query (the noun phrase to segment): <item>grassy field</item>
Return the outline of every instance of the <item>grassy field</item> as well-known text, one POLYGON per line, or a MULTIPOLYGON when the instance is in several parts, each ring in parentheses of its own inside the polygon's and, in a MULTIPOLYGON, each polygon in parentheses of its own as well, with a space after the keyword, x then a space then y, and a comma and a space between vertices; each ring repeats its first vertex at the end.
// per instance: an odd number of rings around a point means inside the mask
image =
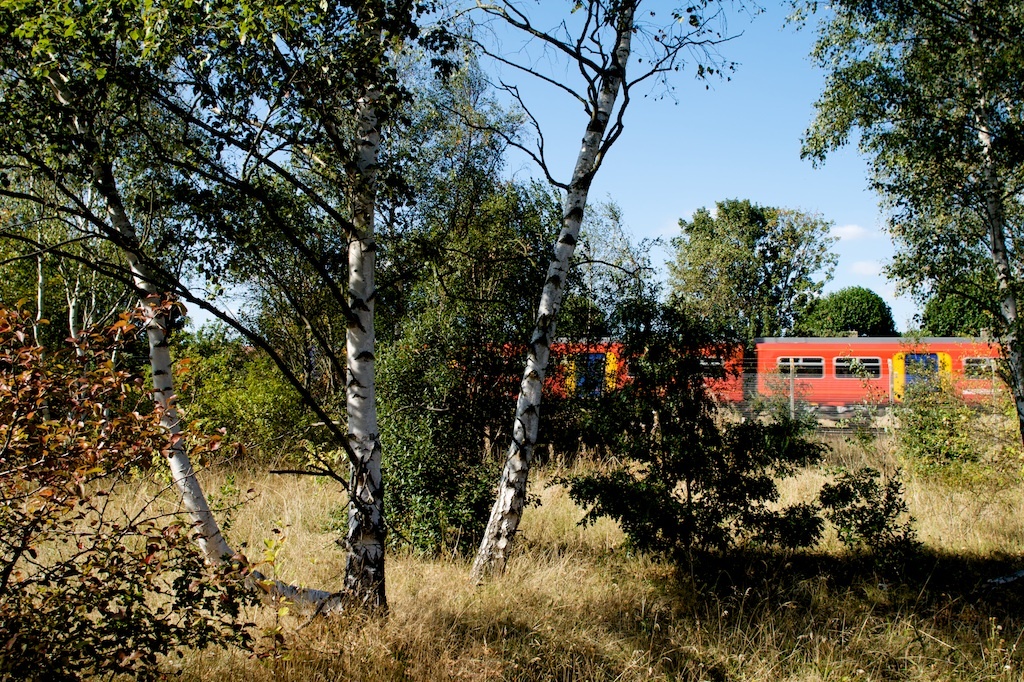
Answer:
MULTIPOLYGON (((551 465, 535 472, 533 487, 542 504, 526 513, 516 555, 504 577, 478 588, 470 583, 465 558, 427 559, 404 554, 389 556, 388 584, 391 612, 387 620, 356 614, 335 621, 314 621, 264 608, 248 612, 264 634, 261 659, 237 650, 189 654, 180 664, 183 680, 711 680, 1024 680, 1024 586, 987 587, 985 580, 1020 569, 1024 555, 1024 493, 1016 462, 997 471, 983 465, 944 474, 912 472, 906 476, 907 497, 924 550, 920 557, 896 572, 877 569, 873 558, 848 554, 832 536, 814 552, 743 553, 676 566, 660 559, 630 554, 619 529, 607 521, 585 529, 575 525, 582 514, 562 488, 546 483, 565 471, 551 465)), ((344 557, 329 529, 341 503, 335 487, 306 478, 277 477, 234 471, 235 486, 256 491, 232 516, 230 535, 255 560, 273 538, 274 570, 283 579, 320 587, 339 585, 344 557)), ((886 440, 854 445, 835 438, 828 461, 787 482, 784 492, 788 498, 811 498, 833 467, 870 465, 891 472, 897 465, 886 440)), ((226 482, 226 471, 207 475, 206 485, 214 489, 226 482)))

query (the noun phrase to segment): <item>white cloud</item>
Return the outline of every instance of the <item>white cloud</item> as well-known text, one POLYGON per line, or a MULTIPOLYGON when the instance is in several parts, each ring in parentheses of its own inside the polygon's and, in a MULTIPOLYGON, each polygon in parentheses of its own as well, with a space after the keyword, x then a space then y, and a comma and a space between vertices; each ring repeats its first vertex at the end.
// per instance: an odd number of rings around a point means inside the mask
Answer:
POLYGON ((843 241, 864 239, 872 235, 872 231, 859 225, 853 224, 848 225, 834 226, 831 230, 831 234, 839 239, 843 241))
POLYGON ((849 266, 849 271, 856 275, 868 277, 876 277, 882 274, 882 262, 871 260, 863 260, 861 261, 856 261, 849 266))

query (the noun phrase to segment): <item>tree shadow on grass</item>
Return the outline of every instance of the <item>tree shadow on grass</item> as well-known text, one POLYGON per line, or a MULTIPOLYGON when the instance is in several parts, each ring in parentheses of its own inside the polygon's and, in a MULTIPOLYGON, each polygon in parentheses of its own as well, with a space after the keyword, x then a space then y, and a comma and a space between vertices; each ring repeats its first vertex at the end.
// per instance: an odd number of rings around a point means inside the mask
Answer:
POLYGON ((924 551, 897 561, 865 555, 834 555, 812 552, 735 551, 724 555, 693 556, 675 564, 613 550, 600 555, 574 554, 571 561, 520 563, 520 571, 476 591, 469 599, 439 600, 434 606, 410 612, 406 620, 343 629, 351 641, 328 639, 342 650, 340 657, 313 656, 307 665, 326 666, 346 679, 364 679, 369 659, 376 679, 544 680, 668 680, 718 682, 794 680, 1019 680, 1023 661, 1016 645, 1024 633, 1024 582, 989 588, 985 581, 1014 571, 1020 558, 966 556, 924 551))
MULTIPOLYGON (((637 583, 622 579, 623 590, 636 589, 636 594, 599 593, 586 600, 551 605, 550 616, 543 615, 548 593, 520 594, 521 606, 489 621, 483 630, 456 617, 446 623, 455 641, 485 640, 493 643, 495 659, 501 661, 501 679, 662 679, 723 682, 735 680, 815 679, 934 680, 1018 679, 1024 663, 1017 645, 1024 636, 1024 581, 994 588, 985 581, 1013 571, 1016 561, 1010 557, 974 557, 922 551, 897 562, 868 555, 835 556, 809 552, 736 551, 723 555, 692 557, 675 569, 650 572, 637 583)), ((631 558, 620 564, 626 572, 631 558)))
MULTIPOLYGON (((903 557, 883 557, 867 554, 839 556, 809 552, 736 551, 725 555, 691 557, 659 585, 669 603, 677 605, 676 620, 717 634, 717 646, 744 653, 747 660, 758 659, 759 666, 778 669, 779 675, 836 674, 838 680, 866 675, 879 679, 976 679, 989 675, 1016 680, 1021 672, 1024 635, 1024 580, 996 587, 989 579, 1014 572, 1020 558, 996 556, 981 557, 920 550, 903 557)), ((743 677, 744 662, 737 653, 730 668, 743 677)))

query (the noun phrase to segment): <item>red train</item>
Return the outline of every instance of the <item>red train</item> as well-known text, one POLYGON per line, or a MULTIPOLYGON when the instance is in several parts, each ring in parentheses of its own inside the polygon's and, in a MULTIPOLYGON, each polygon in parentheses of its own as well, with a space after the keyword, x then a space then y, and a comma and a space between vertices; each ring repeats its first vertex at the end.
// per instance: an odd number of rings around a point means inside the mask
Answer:
POLYGON ((996 360, 1000 355, 1000 346, 980 339, 950 338, 864 338, 774 338, 758 340, 756 347, 757 393, 769 396, 794 392, 801 402, 820 407, 841 407, 867 402, 881 404, 901 402, 910 384, 937 376, 950 381, 954 389, 967 400, 976 401, 992 395, 996 388, 996 360))
MULTIPOLYGON (((986 340, 960 338, 841 337, 837 338, 758 338, 753 355, 745 355, 740 345, 724 357, 709 357, 707 361, 724 366, 725 378, 709 381, 709 386, 722 402, 739 405, 755 397, 787 397, 792 395, 804 404, 823 409, 836 409, 864 403, 887 404, 902 401, 908 386, 929 376, 944 377, 965 400, 977 402, 988 399, 1000 388, 995 366, 1001 350, 998 344, 986 340)), ((563 397, 582 393, 592 395, 619 388, 628 380, 628 370, 622 358, 622 345, 616 342, 604 341, 597 343, 557 343, 552 346, 553 370, 549 375, 548 386, 552 394, 563 397)))

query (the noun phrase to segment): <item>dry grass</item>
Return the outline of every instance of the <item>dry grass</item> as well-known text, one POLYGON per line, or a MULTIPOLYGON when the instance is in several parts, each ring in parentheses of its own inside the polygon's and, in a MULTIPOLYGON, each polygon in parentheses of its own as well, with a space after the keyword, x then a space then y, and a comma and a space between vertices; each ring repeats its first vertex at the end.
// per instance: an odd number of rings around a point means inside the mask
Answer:
MULTIPOLYGON (((997 483, 963 471, 957 479, 909 474, 907 496, 926 550, 919 560, 895 574, 878 570, 870 559, 848 556, 834 540, 813 553, 740 553, 727 558, 705 559, 678 568, 657 558, 631 555, 617 526, 606 521, 585 529, 575 525, 582 513, 559 487, 544 485, 557 473, 549 467, 537 476, 541 505, 525 515, 518 551, 505 577, 478 588, 468 582, 468 561, 450 557, 433 560, 410 555, 390 555, 388 568, 391 614, 385 619, 362 615, 305 625, 302 619, 263 608, 248 613, 265 630, 280 628, 285 634, 283 646, 265 639, 262 659, 236 650, 189 654, 179 665, 183 680, 624 680, 878 680, 1022 680, 1024 667, 1019 646, 1024 635, 1024 596, 1020 587, 983 589, 984 579, 1014 570, 1024 552, 1024 487, 1017 478, 1003 475, 997 483)), ((328 528, 341 501, 334 486, 310 480, 235 472, 237 486, 258 491, 254 498, 234 512, 230 538, 258 558, 265 538, 286 538, 273 566, 282 579, 325 587, 339 584, 344 558, 328 528)), ((898 465, 884 442, 865 448, 836 440, 827 464, 804 471, 783 488, 786 498, 811 498, 833 467, 871 465, 890 472, 898 465)), ((207 487, 218 488, 225 474, 207 477, 207 487)))

